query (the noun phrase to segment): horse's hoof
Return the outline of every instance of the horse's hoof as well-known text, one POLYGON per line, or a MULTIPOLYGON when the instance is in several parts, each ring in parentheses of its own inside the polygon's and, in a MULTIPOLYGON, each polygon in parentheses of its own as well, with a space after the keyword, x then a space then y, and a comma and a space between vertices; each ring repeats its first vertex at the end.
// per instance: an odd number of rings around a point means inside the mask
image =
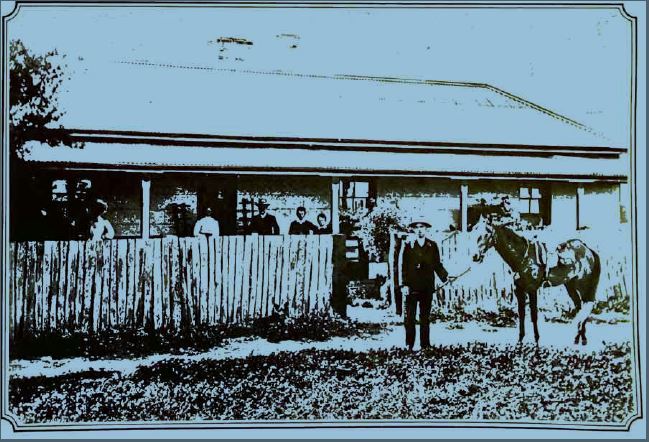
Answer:
POLYGON ((586 344, 587 346, 587 340, 584 336, 581 341, 581 344, 585 346, 586 344))
POLYGON ((575 337, 574 341, 574 345, 578 345, 579 343, 579 336, 578 336, 576 337, 575 337))

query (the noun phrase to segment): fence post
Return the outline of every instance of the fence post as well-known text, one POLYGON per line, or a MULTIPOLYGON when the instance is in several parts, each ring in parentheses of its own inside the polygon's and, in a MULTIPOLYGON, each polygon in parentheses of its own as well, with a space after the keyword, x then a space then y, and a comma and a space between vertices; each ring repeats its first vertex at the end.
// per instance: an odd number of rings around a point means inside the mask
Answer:
POLYGON ((332 252, 333 266, 332 291, 331 306, 334 311, 343 317, 347 317, 347 286, 349 279, 349 270, 346 258, 346 235, 336 234, 338 235, 332 235, 333 239, 333 254, 332 252))

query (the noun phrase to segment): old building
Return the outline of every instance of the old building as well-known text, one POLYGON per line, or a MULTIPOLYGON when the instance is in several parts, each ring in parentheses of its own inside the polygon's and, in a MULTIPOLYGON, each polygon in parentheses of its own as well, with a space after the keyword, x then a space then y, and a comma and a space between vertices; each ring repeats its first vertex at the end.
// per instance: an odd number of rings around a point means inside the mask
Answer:
MULTIPOLYGON (((265 197, 285 234, 298 206, 307 207, 307 218, 315 223, 317 214, 326 213, 335 234, 341 230, 341 213, 378 207, 391 207, 402 216, 423 216, 431 220, 437 230, 464 230, 471 221, 470 207, 485 197, 508 195, 530 223, 563 230, 610 227, 627 221, 629 160, 627 145, 615 145, 593 129, 489 85, 373 77, 300 75, 277 72, 253 72, 130 63, 110 64, 112 83, 72 92, 63 123, 72 140, 83 142, 83 148, 55 147, 30 141, 25 159, 32 177, 12 197, 37 210, 52 205, 67 208, 81 182, 91 196, 106 200, 117 237, 190 236, 192 226, 205 207, 211 207, 220 223, 222 234, 241 233, 256 209, 255 202, 265 197), (119 114, 101 110, 120 108, 119 114)), ((13 238, 31 239, 39 237, 32 212, 16 209, 12 214, 13 238)), ((63 238, 67 233, 50 229, 49 236, 63 238)))

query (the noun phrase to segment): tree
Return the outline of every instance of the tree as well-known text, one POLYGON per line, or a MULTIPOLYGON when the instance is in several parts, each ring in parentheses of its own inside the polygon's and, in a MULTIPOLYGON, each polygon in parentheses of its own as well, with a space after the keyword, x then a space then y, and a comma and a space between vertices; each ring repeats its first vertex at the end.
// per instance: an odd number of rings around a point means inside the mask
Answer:
POLYGON ((30 140, 35 140, 44 142, 53 147, 63 144, 75 147, 80 147, 67 138, 60 125, 57 131, 52 125, 60 119, 63 114, 58 108, 58 92, 65 78, 65 71, 68 67, 62 63, 66 55, 60 56, 55 49, 42 55, 35 55, 28 50, 21 40, 11 40, 10 45, 10 58, 9 62, 10 72, 10 107, 9 114, 10 136, 12 160, 23 158, 25 151, 25 143, 30 140))
POLYGON ((53 147, 63 145, 74 147, 83 147, 83 143, 74 143, 59 124, 58 128, 54 125, 63 115, 58 106, 58 93, 63 83, 67 66, 63 63, 65 56, 60 56, 56 50, 40 55, 36 55, 29 51, 21 40, 14 40, 10 43, 9 72, 9 99, 10 103, 9 116, 10 158, 9 166, 11 183, 10 188, 10 233, 12 240, 24 240, 47 239, 46 234, 52 223, 42 215, 45 205, 51 200, 50 185, 44 185, 41 179, 41 173, 34 164, 23 160, 30 140, 41 142, 53 147))

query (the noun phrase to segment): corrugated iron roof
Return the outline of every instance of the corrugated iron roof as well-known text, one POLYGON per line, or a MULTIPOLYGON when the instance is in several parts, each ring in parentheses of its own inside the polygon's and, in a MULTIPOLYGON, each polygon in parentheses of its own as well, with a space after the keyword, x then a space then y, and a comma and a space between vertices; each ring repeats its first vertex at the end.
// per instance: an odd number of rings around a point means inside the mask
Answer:
POLYGON ((59 123, 69 128, 236 136, 370 140, 396 140, 404 142, 423 142, 558 146, 614 147, 609 140, 577 122, 487 84, 344 75, 310 75, 274 71, 270 72, 223 69, 206 66, 193 66, 127 61, 105 64, 100 72, 90 70, 75 81, 75 88, 61 97, 60 103, 66 113, 59 123))
POLYGON ((155 146, 148 144, 100 143, 88 142, 82 150, 69 147, 53 147, 37 142, 30 142, 28 146, 29 153, 27 159, 51 164, 59 168, 63 167, 101 169, 165 171, 266 173, 332 174, 413 175, 463 177, 563 179, 607 180, 625 181, 628 174, 628 154, 606 158, 565 157, 559 156, 542 157, 514 156, 510 157, 447 153, 425 154, 414 152, 395 153, 388 151, 320 150, 302 148, 285 149, 280 146, 262 147, 219 147, 155 146))

